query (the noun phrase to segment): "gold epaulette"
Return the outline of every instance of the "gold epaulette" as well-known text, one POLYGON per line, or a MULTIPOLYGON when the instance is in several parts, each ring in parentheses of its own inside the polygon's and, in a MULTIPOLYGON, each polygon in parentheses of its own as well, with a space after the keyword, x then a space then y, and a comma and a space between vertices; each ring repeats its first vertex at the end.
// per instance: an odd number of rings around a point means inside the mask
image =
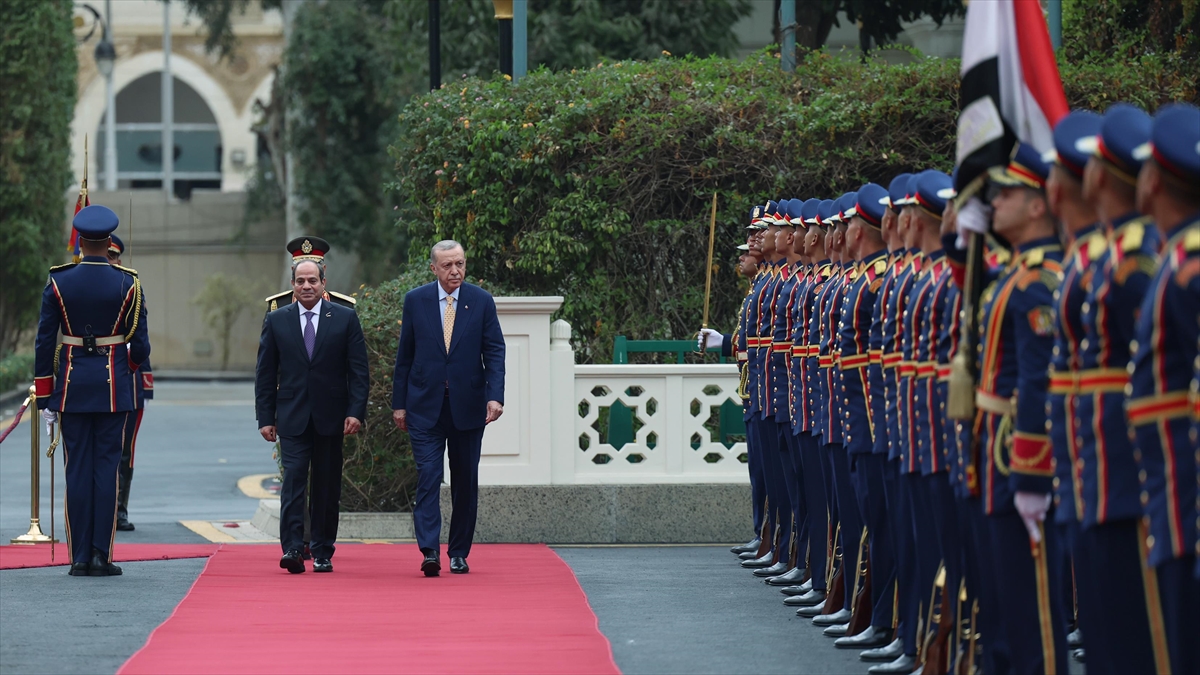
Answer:
POLYGON ((348 303, 352 306, 356 305, 357 300, 353 297, 333 291, 326 291, 331 297, 336 298, 348 303))
POLYGON ((267 297, 264 302, 271 303, 272 301, 276 301, 284 297, 292 294, 294 292, 291 290, 287 290, 267 297))
POLYGON ((1141 249, 1144 240, 1146 219, 1142 218, 1137 218, 1125 224, 1118 230, 1119 236, 1119 248, 1122 253, 1130 253, 1135 252, 1141 249))
POLYGON ((51 273, 68 269, 75 267, 79 263, 75 262, 71 262, 53 266, 49 270, 51 273))
POLYGON ((1094 261, 1100 257, 1104 253, 1108 246, 1108 241, 1102 232, 1094 232, 1088 237, 1087 244, 1087 256, 1090 261, 1094 261))
POLYGON ((124 267, 120 265, 112 264, 111 266, 128 274, 132 276, 137 277, 138 273, 135 269, 124 267))
POLYGON ((886 258, 882 258, 875 262, 874 269, 876 275, 881 275, 885 273, 888 267, 888 262, 886 258))
POLYGON ((1192 226, 1184 236, 1183 245, 1184 250, 1189 253, 1200 251, 1200 227, 1192 226))
POLYGON ((293 294, 293 291, 287 290, 268 297, 264 300, 267 304, 267 311, 270 312, 278 309, 278 301, 293 294))

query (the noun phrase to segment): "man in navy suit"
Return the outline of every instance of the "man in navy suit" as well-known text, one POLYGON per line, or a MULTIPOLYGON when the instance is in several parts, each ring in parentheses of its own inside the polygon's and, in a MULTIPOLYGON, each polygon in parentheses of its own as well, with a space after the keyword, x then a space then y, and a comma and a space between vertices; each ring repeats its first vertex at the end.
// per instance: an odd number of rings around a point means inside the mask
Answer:
POLYGON ((271 312, 264 319, 256 371, 256 413, 262 437, 270 443, 279 440, 283 470, 280 521, 280 541, 284 552, 279 566, 294 574, 306 571, 302 556, 305 504, 311 463, 311 545, 314 572, 333 572, 331 561, 337 534, 341 485, 343 436, 357 434, 365 417, 369 383, 368 361, 362 329, 355 310, 324 300, 325 272, 315 261, 302 261, 292 266, 292 284, 297 301, 271 312))
POLYGON ((448 446, 453 509, 449 537, 450 572, 457 574, 469 572, 467 563, 476 521, 480 448, 485 425, 498 419, 503 412, 505 343, 492 296, 479 287, 464 283, 466 260, 462 245, 447 239, 432 246, 430 266, 438 281, 413 289, 405 297, 393 383, 393 418, 398 428, 408 431, 419 475, 413 521, 417 540, 424 557, 420 568, 426 576, 438 576, 440 569, 440 488, 443 478, 443 456, 448 446))

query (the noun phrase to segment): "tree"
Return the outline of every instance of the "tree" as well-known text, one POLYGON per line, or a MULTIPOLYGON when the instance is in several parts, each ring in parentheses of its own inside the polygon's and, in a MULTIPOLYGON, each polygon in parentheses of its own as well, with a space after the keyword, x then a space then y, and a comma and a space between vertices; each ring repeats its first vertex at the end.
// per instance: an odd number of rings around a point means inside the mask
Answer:
POLYGON ((4 243, 0 250, 0 356, 17 348, 21 335, 35 322, 48 267, 63 258, 66 240, 61 226, 67 188, 71 184, 70 157, 70 125, 76 97, 77 57, 72 25, 72 0, 48 0, 44 2, 0 2, 0 120, 0 213, 4 243))
POLYGON ((778 21, 780 3, 790 1, 795 3, 797 47, 804 49, 817 49, 824 45, 832 28, 840 25, 837 14, 844 12, 851 23, 860 23, 860 30, 877 45, 886 44, 894 40, 903 30, 902 23, 913 21, 924 15, 930 16, 939 26, 946 18, 964 14, 964 4, 959 0, 775 0, 776 14, 774 40, 777 45, 781 43, 781 28, 778 21))
POLYGON ((221 343, 221 371, 227 368, 230 351, 230 342, 233 327, 241 313, 255 302, 255 297, 243 282, 221 273, 215 273, 207 279, 204 286, 191 301, 201 309, 206 323, 221 343))

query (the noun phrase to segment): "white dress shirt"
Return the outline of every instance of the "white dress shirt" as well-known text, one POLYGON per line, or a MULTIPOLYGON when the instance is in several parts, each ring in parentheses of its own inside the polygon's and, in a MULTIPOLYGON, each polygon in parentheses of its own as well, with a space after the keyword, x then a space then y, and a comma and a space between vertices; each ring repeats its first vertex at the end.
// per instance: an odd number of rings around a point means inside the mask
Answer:
POLYGON ((447 297, 451 297, 454 299, 456 314, 459 306, 459 293, 461 287, 455 289, 454 293, 447 293, 439 282, 437 286, 439 297, 439 312, 443 329, 445 328, 445 314, 447 307, 447 297))
POLYGON ((300 319, 301 335, 303 335, 308 319, 304 314, 310 311, 314 313, 311 319, 315 337, 317 332, 321 311, 322 299, 318 298, 317 302, 311 310, 305 309, 305 307, 297 301, 300 319))

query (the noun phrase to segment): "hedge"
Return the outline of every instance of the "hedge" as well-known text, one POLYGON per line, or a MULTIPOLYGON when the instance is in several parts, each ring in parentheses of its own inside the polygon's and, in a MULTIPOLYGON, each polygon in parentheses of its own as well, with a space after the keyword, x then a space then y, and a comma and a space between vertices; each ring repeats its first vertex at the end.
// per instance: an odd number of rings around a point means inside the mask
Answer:
MULTIPOLYGON (((391 375, 404 292, 433 278, 425 269, 430 244, 451 237, 465 244, 470 274, 496 294, 565 296, 559 315, 570 323, 579 360, 606 361, 616 333, 636 339, 688 338, 698 327, 702 309, 707 228, 712 193, 719 195, 717 252, 711 325, 729 329, 744 291, 734 280, 733 246, 739 242, 750 206, 769 197, 832 196, 869 180, 886 183, 897 172, 932 167, 949 170, 953 162, 959 62, 921 57, 906 66, 838 59, 821 50, 807 55, 794 75, 781 72, 776 57, 765 51, 741 61, 693 58, 599 64, 586 70, 557 73, 537 71, 515 86, 502 79, 465 79, 414 100, 400 115, 401 130, 391 149, 400 199, 399 224, 410 238, 412 266, 397 279, 360 292, 359 310, 372 360, 372 406, 364 433, 347 444, 345 503, 348 509, 401 510, 410 506, 416 474, 406 436, 395 429, 390 420, 391 375)), ((1135 63, 1059 64, 1071 103, 1101 108, 1112 100, 1132 100, 1151 108, 1173 99, 1196 100, 1195 79, 1175 62, 1150 55, 1135 63)))

